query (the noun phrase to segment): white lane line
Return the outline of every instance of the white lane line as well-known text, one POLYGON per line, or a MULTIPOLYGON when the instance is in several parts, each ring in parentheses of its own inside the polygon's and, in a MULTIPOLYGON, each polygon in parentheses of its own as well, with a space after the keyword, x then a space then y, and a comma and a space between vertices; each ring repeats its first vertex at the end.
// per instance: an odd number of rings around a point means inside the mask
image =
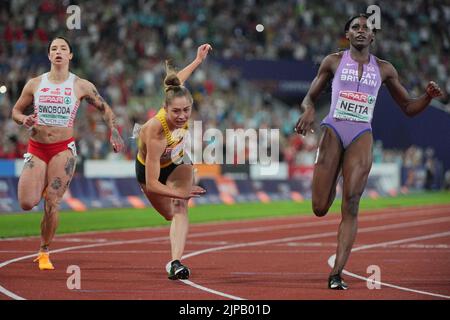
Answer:
MULTIPOLYGON (((210 248, 193 252, 182 257, 184 260, 192 257, 207 253, 215 252, 230 249, 252 246, 265 245, 294 241, 320 238, 324 237, 335 236, 337 232, 326 232, 322 233, 300 236, 269 240, 251 242, 217 247, 210 248)), ((420 226, 439 223, 446 222, 450 222, 450 218, 446 217, 444 218, 440 218, 410 222, 394 224, 382 226, 361 228, 357 233, 364 233, 378 231, 382 231, 401 228, 420 226)), ((215 290, 205 287, 191 281, 185 284, 191 285, 195 284, 195 287, 201 290, 215 294, 215 290)))
MULTIPOLYGON (((159 238, 141 239, 132 240, 124 241, 117 241, 106 243, 99 243, 87 245, 83 245, 64 248, 55 250, 51 250, 50 253, 56 253, 74 250, 81 249, 91 248, 103 246, 107 246, 127 244, 148 242, 157 241, 168 237, 157 237, 159 238)), ((36 253, 28 255, 24 256, 13 259, 0 263, 0 269, 12 263, 28 259, 36 258, 36 253)), ((27 300, 24 298, 19 296, 0 285, 0 292, 16 300, 27 300)))
MULTIPOLYGON (((280 224, 276 226, 258 227, 233 228, 232 230, 228 230, 206 233, 202 233, 206 236, 213 234, 229 234, 245 232, 256 232, 289 229, 300 227, 304 227, 330 225, 340 222, 340 215, 336 213, 326 217, 332 217, 337 219, 321 221, 302 222, 303 218, 310 218, 307 216, 287 216, 272 218, 248 219, 241 221, 244 223, 250 223, 262 221, 273 221, 291 219, 296 219, 301 221, 298 223, 280 224)), ((390 208, 377 212, 370 211, 365 214, 361 214, 358 218, 359 222, 366 221, 380 221, 386 218, 399 218, 403 216, 426 216, 441 212, 445 209, 450 210, 450 207, 414 207, 410 209, 406 208, 390 208)), ((62 234, 54 238, 54 241, 64 241, 65 237, 81 235, 86 235, 112 233, 126 233, 136 231, 159 231, 168 229, 168 226, 160 226, 156 227, 146 227, 129 229, 109 230, 104 230, 62 234)), ((236 221, 222 221, 220 222, 198 223, 197 226, 220 226, 230 224, 236 224, 236 221)), ((40 239, 40 236, 32 236, 28 237, 0 238, 0 242, 4 241, 31 240, 40 239)))
MULTIPOLYGON (((197 251, 191 253, 183 256, 182 259, 186 259, 194 256, 203 254, 205 253, 219 251, 234 248, 238 248, 248 246, 253 246, 286 242, 300 240, 313 239, 325 237, 332 236, 336 235, 336 231, 329 232, 299 236, 259 241, 244 243, 235 244, 217 247, 210 248, 197 251)), ((395 229, 399 228, 419 226, 444 222, 450 222, 450 217, 442 217, 444 218, 439 218, 409 222, 394 224, 380 226, 374 227, 368 227, 359 229, 357 233, 363 233, 377 231, 381 231, 395 229)))
POLYGON ((205 287, 203 287, 189 280, 179 280, 182 281, 184 283, 200 290, 206 291, 213 294, 217 295, 234 300, 247 300, 247 299, 240 297, 231 295, 223 292, 217 291, 212 289, 204 290, 205 287))
MULTIPOLYGON (((438 233, 422 236, 393 241, 378 243, 367 245, 362 246, 352 249, 351 252, 359 251, 379 247, 385 247, 390 245, 394 245, 402 243, 417 241, 436 238, 450 236, 450 232, 444 232, 442 233, 438 233)), ((370 281, 377 284, 401 290, 406 291, 437 297, 443 298, 450 299, 450 296, 423 291, 395 285, 383 282, 376 281, 371 279, 370 281)), ((343 273, 349 276, 365 281, 369 281, 368 277, 364 277, 350 272, 346 270, 343 270, 343 273)), ((328 260, 328 265, 333 268, 336 255, 336 254, 330 256, 328 260)))
POLYGON ((5 287, 0 286, 0 292, 3 293, 11 298, 15 300, 26 300, 26 299, 20 296, 15 294, 16 293, 11 292, 4 288, 5 287))
MULTIPOLYGON (((50 251, 50 253, 56 253, 81 249, 105 246, 120 245, 138 243, 152 242, 169 239, 165 236, 163 237, 149 238, 130 240, 107 242, 109 243, 100 243, 68 247, 50 251)), ((216 231, 199 233, 191 235, 189 238, 194 238, 208 236, 213 236, 246 232, 255 232, 276 230, 286 228, 291 228, 292 224, 288 225, 254 228, 245 228, 232 230, 216 231)), ((283 242, 301 239, 309 239, 335 235, 337 232, 330 232, 298 237, 290 237, 277 242, 283 242)), ((405 212, 397 213, 393 210, 392 213, 384 213, 377 216, 379 217, 362 217, 358 220, 365 220, 369 221, 376 220, 380 220, 380 217, 387 218, 392 218, 405 215, 405 212)), ((0 268, 15 262, 35 258, 37 254, 31 254, 0 263, 0 268)), ((14 299, 24 299, 0 285, 0 292, 14 299)), ((314 224, 318 226, 338 223, 339 219, 328 221, 318 221, 314 224)), ((420 209, 417 209, 406 212, 407 216, 422 215, 420 209)), ((439 213, 448 208, 433 208, 428 211, 428 214, 435 213, 439 213)), ((300 222, 297 227, 313 226, 314 222, 302 224, 300 222)), ((227 249, 227 245, 211 251, 217 251, 227 249)), ((363 228, 358 232, 363 232, 363 228)), ((412 223, 406 223, 408 226, 412 223)), ((254 246, 259 244, 250 244, 254 246)), ((194 254, 197 255, 205 252, 194 254)), ((423 221, 430 221, 428 220, 420 220, 423 221)), ((387 226, 380 226, 383 228, 387 226)), ((262 244, 266 242, 264 240, 262 244)))

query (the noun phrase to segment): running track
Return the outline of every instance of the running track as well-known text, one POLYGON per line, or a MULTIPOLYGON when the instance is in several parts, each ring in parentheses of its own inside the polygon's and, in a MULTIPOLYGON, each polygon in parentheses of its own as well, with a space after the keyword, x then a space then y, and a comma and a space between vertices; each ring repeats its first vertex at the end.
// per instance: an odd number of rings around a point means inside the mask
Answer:
POLYGON ((39 241, 36 237, 0 240, 0 300, 13 299, 182 299, 190 300, 243 299, 423 299, 450 299, 450 205, 443 205, 362 212, 359 218, 359 231, 353 251, 345 270, 344 278, 351 288, 346 291, 333 291, 326 289, 326 281, 334 256, 339 215, 329 215, 323 218, 302 216, 192 225, 185 254, 184 261, 192 270, 191 280, 187 281, 171 281, 166 278, 165 265, 169 256, 168 227, 75 234, 58 236, 52 247, 52 260, 57 270, 41 272, 32 261, 39 241), (66 283, 69 275, 66 271, 69 265, 78 265, 81 270, 81 290, 68 290, 66 283), (368 290, 366 278, 371 276, 366 269, 372 265, 380 266, 381 273, 381 289, 368 290))

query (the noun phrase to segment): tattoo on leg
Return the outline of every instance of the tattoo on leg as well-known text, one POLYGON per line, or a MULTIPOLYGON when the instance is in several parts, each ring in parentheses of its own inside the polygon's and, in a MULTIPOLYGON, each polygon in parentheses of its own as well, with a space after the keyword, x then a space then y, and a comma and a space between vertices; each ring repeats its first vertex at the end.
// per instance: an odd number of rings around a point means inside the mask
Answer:
POLYGON ((68 180, 64 186, 63 189, 63 193, 65 193, 69 186, 71 180, 68 180))
POLYGON ((65 166, 65 171, 68 176, 70 176, 73 172, 75 164, 75 159, 73 158, 69 158, 66 163, 65 166))
POLYGON ((49 214, 50 210, 49 203, 48 205, 48 200, 45 200, 44 204, 44 208, 45 214, 49 214))
POLYGON ((33 160, 31 160, 27 162, 24 164, 24 169, 28 168, 32 169, 35 165, 33 160))
POLYGON ((51 187, 55 190, 59 190, 62 185, 62 181, 61 178, 57 177, 58 178, 55 178, 51 185, 51 187))

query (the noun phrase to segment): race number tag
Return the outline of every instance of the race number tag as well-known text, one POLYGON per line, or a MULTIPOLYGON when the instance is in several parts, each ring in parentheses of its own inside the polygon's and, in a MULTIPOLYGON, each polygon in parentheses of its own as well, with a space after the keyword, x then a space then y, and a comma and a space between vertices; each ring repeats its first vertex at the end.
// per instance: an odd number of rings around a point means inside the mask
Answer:
POLYGON ((75 141, 71 141, 73 142, 70 142, 67 146, 72 152, 75 157, 77 157, 77 151, 75 141))
POLYGON ((376 97, 365 93, 349 91, 340 91, 339 95, 333 116, 334 118, 342 120, 356 121, 361 122, 369 122, 372 120, 373 112, 376 100, 376 97))

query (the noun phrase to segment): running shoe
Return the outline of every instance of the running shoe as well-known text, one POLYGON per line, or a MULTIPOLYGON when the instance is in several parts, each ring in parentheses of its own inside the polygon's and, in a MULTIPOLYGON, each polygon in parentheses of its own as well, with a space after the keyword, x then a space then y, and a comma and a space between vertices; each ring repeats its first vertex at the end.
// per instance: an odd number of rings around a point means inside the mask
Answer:
POLYGON ((53 270, 54 268, 54 267, 49 258, 49 253, 47 252, 39 252, 38 257, 32 262, 38 262, 39 264, 39 269, 42 270, 53 270))
POLYGON ((184 266, 179 260, 175 260, 170 263, 170 268, 168 271, 168 278, 172 280, 183 279, 188 279, 190 275, 190 271, 188 267, 184 266))
POLYGON ((339 273, 335 275, 331 275, 328 280, 328 287, 329 289, 338 290, 346 290, 348 289, 348 285, 344 282, 339 273))

